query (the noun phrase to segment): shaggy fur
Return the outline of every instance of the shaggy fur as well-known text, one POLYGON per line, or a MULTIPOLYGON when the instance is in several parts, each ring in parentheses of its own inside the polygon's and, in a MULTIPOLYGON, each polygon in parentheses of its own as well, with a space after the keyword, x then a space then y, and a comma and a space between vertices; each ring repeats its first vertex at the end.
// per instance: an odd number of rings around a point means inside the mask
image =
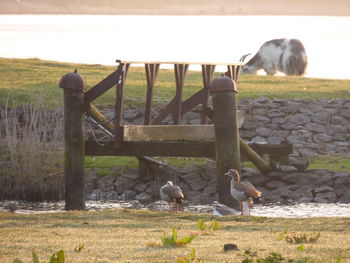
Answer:
POLYGON ((262 69, 269 75, 275 75, 278 71, 284 73, 287 75, 296 75, 300 76, 304 75, 307 65, 307 58, 305 50, 303 44, 299 40, 295 39, 275 39, 266 42, 263 44, 256 55, 242 67, 242 72, 249 74, 255 74, 258 70, 262 69))

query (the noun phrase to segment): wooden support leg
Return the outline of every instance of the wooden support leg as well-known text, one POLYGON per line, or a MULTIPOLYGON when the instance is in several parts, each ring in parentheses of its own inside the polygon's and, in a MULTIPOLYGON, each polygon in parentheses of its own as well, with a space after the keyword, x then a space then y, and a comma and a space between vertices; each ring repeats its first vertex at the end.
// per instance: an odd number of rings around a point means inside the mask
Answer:
POLYGON ((83 128, 84 106, 84 97, 85 83, 81 76, 75 72, 73 73, 69 73, 63 76, 59 86, 64 89, 64 128, 65 150, 65 167, 64 171, 65 175, 65 210, 81 210, 85 209, 84 173, 84 141, 83 128))
POLYGON ((217 169, 219 202, 234 208, 238 209, 239 205, 238 202, 233 199, 230 193, 230 178, 224 175, 228 170, 233 168, 240 172, 240 147, 238 127, 237 105, 235 89, 235 84, 229 77, 220 77, 212 81, 210 89, 213 101, 213 118, 215 134, 216 165, 217 169))

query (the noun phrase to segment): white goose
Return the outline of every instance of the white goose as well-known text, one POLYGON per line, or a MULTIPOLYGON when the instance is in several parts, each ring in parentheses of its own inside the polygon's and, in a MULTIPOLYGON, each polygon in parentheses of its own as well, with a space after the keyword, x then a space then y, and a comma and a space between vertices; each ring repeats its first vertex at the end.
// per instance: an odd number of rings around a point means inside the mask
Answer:
POLYGON ((163 185, 160 189, 160 195, 161 199, 169 203, 169 209, 171 212, 171 205, 170 207, 171 202, 176 202, 176 211, 178 211, 182 202, 183 202, 184 196, 182 191, 180 187, 176 185, 174 185, 174 183, 170 181, 168 181, 167 184, 163 185))

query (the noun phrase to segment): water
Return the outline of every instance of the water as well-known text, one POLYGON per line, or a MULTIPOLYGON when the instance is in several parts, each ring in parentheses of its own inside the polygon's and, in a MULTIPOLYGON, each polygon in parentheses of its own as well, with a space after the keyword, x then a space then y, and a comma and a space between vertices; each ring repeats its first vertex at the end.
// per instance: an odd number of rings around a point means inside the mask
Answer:
POLYGON ((350 79, 350 68, 347 64, 350 59, 350 53, 347 49, 350 45, 350 17, 302 16, 148 16, 94 15, 0 15, 0 57, 17 58, 36 58, 68 62, 115 65, 115 59, 143 61, 236 62, 243 54, 256 52, 263 42, 275 38, 298 38, 304 43, 309 61, 307 76, 312 77, 327 78, 350 79))
MULTIPOLYGON (((319 217, 350 217, 350 204, 330 203, 296 203, 286 205, 274 204, 255 205, 251 211, 251 215, 269 217, 294 218, 319 217)), ((149 204, 143 204, 137 201, 86 201, 86 208, 89 210, 98 210, 124 208, 143 209, 148 209, 154 211, 167 211, 168 207, 167 202, 159 201, 149 204)), ((43 202, 37 203, 19 202, 16 213, 24 214, 37 213, 60 212, 64 211, 64 202, 43 202)), ((184 206, 184 211, 194 213, 213 213, 213 209, 212 205, 198 205, 187 203, 184 206)), ((0 212, 7 211, 7 202, 0 202, 0 212)))

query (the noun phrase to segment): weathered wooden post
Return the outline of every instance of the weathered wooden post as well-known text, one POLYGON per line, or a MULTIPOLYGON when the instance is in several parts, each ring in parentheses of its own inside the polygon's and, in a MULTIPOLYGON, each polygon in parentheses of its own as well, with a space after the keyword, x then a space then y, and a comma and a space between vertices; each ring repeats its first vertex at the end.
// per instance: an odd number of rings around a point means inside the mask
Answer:
POLYGON ((60 80, 59 87, 64 89, 64 129, 65 151, 65 210, 80 210, 85 209, 84 173, 84 143, 83 128, 84 106, 84 97, 85 83, 83 78, 75 70, 74 72, 65 74, 60 80))
POLYGON ((219 202, 235 208, 239 210, 239 204, 234 200, 230 194, 230 177, 224 175, 229 169, 233 168, 240 171, 240 141, 238 127, 238 123, 236 93, 238 92, 236 89, 236 84, 231 78, 225 77, 220 77, 213 80, 210 84, 210 94, 212 95, 213 107, 213 119, 215 134, 216 166, 216 171, 218 179, 218 186, 219 202))

